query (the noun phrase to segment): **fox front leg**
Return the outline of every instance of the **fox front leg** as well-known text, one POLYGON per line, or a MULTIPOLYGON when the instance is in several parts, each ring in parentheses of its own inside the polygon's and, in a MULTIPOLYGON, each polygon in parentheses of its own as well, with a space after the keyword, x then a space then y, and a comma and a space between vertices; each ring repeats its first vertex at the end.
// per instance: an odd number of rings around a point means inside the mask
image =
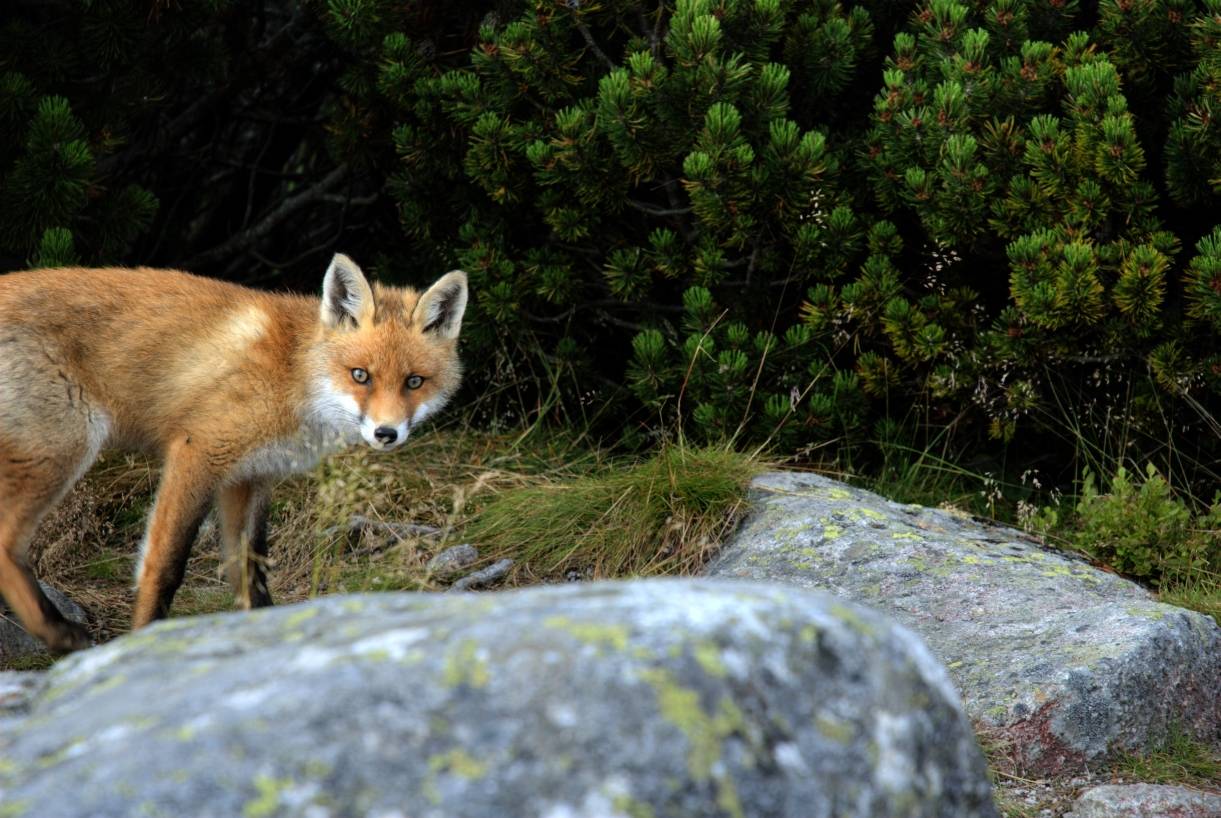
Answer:
POLYGON ((142 548, 136 578, 136 599, 133 617, 133 628, 139 628, 167 615, 174 596, 184 577, 187 563, 196 535, 205 515, 218 478, 201 449, 188 437, 172 445, 166 459, 160 484, 142 548))

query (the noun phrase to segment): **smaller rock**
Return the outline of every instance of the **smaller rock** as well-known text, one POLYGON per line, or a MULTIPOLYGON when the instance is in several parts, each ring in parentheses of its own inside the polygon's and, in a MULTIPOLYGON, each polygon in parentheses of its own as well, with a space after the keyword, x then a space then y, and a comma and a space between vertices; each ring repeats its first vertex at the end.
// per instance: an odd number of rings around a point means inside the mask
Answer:
POLYGON ((445 549, 427 562, 427 567, 430 572, 443 578, 451 577, 475 562, 479 555, 477 549, 468 542, 445 549))
POLYGON ((20 714, 27 710, 36 694, 40 692, 45 685, 45 674, 41 672, 27 671, 0 671, 0 719, 20 714))
POLYGON ((1172 816, 1176 818, 1216 818, 1221 815, 1221 794, 1211 793, 1180 786, 1142 784, 1097 786, 1085 791, 1074 804, 1072 809, 1064 818, 1154 818, 1158 816, 1172 816))
POLYGON ((480 570, 460 579, 449 588, 447 592, 457 592, 470 590, 474 588, 486 586, 498 581, 506 575, 515 562, 511 559, 502 559, 486 568, 480 570))
MULTIPOLYGON (((45 656, 47 652, 41 641, 27 632, 18 622, 15 616, 0 599, 0 664, 9 664, 20 657, 31 656, 45 656)), ((59 611, 68 619, 83 625, 88 625, 87 614, 81 607, 58 590, 44 583, 40 583, 42 589, 59 611)))

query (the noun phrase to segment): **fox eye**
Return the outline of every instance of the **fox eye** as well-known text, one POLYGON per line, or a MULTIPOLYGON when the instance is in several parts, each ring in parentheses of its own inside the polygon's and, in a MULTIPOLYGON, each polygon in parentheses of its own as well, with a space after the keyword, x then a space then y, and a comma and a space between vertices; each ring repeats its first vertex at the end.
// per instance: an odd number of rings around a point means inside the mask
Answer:
POLYGON ((351 373, 353 380, 359 384, 366 384, 369 380, 369 374, 364 368, 352 368, 351 373))
POLYGON ((407 378, 406 383, 407 388, 412 390, 417 389, 422 385, 424 378, 418 375, 412 375, 407 378))

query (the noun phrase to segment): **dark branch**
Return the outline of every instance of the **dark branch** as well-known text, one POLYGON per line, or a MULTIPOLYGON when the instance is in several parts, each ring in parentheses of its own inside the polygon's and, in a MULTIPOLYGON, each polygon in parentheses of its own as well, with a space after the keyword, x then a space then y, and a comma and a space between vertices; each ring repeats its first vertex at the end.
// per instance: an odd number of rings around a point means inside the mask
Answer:
POLYGON ((269 212, 255 225, 239 233, 223 243, 188 260, 184 265, 189 268, 198 268, 249 248, 267 235, 274 229, 308 205, 320 200, 333 188, 345 179, 348 173, 347 164, 341 164, 314 186, 284 200, 280 205, 269 212))
POLYGON ((609 68, 613 71, 618 67, 598 46, 595 42, 587 26, 578 19, 575 24, 582 36, 588 46, 599 59, 609 68))
POLYGON ((685 207, 660 208, 646 203, 631 199, 624 200, 628 206, 645 213, 656 216, 676 216, 685 215, 691 213, 693 208, 689 206, 685 207))

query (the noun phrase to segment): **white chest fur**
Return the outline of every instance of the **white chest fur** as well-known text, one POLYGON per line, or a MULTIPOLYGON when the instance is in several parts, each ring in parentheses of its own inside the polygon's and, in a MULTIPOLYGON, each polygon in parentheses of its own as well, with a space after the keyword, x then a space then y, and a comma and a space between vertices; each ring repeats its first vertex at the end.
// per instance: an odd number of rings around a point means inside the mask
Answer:
POLYGON ((273 478, 310 470, 325 457, 361 442, 360 411, 353 399, 329 389, 324 382, 319 382, 296 433, 261 446, 246 455, 230 473, 230 479, 235 481, 259 478, 273 478))
POLYGON ((236 480, 279 477, 310 470, 324 458, 360 442, 359 431, 346 431, 330 427, 303 427, 298 434, 269 443, 256 449, 245 456, 231 473, 231 479, 236 480))

